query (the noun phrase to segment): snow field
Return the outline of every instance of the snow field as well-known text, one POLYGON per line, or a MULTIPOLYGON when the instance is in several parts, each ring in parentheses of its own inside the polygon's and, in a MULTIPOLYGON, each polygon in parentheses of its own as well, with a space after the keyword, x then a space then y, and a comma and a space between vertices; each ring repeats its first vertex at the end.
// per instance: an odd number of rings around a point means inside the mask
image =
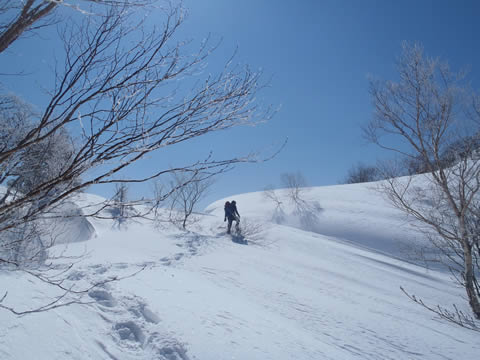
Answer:
MULTIPOLYGON (((92 220, 97 236, 86 242, 57 246, 57 252, 67 254, 88 254, 69 272, 68 283, 83 286, 117 276, 125 278, 94 289, 83 299, 89 305, 75 305, 18 318, 5 311, 0 312, 0 358, 16 360, 31 359, 149 359, 263 359, 476 359, 480 346, 477 334, 445 322, 409 300, 400 290, 400 286, 429 303, 448 307, 455 303, 468 312, 461 289, 455 287, 446 273, 430 270, 403 261, 398 245, 420 240, 412 229, 405 227, 405 220, 367 185, 351 185, 310 189, 305 195, 307 199, 320 205, 306 229, 293 205, 284 198, 282 223, 271 222, 276 207, 257 193, 234 196, 244 223, 260 225, 262 232, 257 236, 247 237, 248 245, 237 244, 224 232, 223 199, 211 205, 190 232, 183 232, 169 225, 157 230, 151 224, 131 223, 124 232, 114 229, 108 221, 92 220)), ((6 302, 21 309, 45 303, 56 292, 20 273, 1 273, 0 282, 9 292, 6 302)))

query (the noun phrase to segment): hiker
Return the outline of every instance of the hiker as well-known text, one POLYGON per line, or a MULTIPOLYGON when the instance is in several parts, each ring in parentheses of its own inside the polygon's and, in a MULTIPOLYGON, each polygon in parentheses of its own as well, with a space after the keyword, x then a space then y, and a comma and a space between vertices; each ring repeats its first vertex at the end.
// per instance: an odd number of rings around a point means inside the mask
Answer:
POLYGON ((236 205, 236 201, 232 200, 234 201, 228 202, 228 200, 225 204, 224 211, 225 209, 225 214, 224 221, 228 221, 227 234, 230 234, 231 230, 232 223, 235 219, 236 223, 236 227, 238 228, 240 220, 240 215, 238 212, 236 205))

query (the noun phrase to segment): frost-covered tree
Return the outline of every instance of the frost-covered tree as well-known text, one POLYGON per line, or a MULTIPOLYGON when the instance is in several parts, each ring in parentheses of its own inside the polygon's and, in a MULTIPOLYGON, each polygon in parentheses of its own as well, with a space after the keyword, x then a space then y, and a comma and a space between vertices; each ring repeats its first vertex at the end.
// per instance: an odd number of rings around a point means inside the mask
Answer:
MULTIPOLYGON (((28 132, 29 128, 31 112, 29 107, 14 96, 0 96, 0 144, 2 152, 11 148, 25 137, 28 132)), ((0 185, 5 186, 7 181, 11 181, 11 175, 21 163, 21 157, 19 153, 15 156, 11 156, 7 161, 0 162, 0 185)), ((9 198, 12 189, 3 188, 0 197, 0 204, 4 204, 9 198)))
MULTIPOLYGON (((75 151, 73 140, 65 129, 61 128, 43 141, 33 144, 24 150, 21 156, 21 162, 12 174, 10 182, 14 188, 22 193, 27 194, 32 191, 34 191, 39 183, 49 182, 57 178, 71 165, 75 151)), ((61 190, 58 188, 73 186, 79 182, 79 179, 70 179, 64 183, 60 183, 53 187, 51 191, 53 193, 61 190)))
MULTIPOLYGON (((65 128, 60 127, 49 136, 39 141, 23 147, 19 151, 15 151, 0 164, 0 186, 3 186, 3 193, 0 199, 0 204, 4 205, 17 199, 29 197, 29 194, 35 193, 41 184, 50 183, 55 184, 44 191, 44 198, 52 197, 56 193, 78 183, 79 179, 72 177, 68 179, 57 180, 62 173, 71 165, 75 151, 73 140, 65 128)), ((32 107, 13 95, 0 95, 0 140, 3 145, 1 152, 6 153, 18 146, 29 134, 35 127, 36 115, 32 107)), ((26 207, 31 207, 40 203, 28 202, 26 207)))
MULTIPOLYGON (((74 178, 62 183, 54 181, 62 171, 71 164, 74 148, 73 141, 68 132, 63 128, 58 128, 50 137, 22 148, 0 164, 0 184, 3 188, 0 205, 5 205, 7 201, 13 201, 35 191, 40 184, 53 181, 57 184, 44 193, 46 197, 49 192, 52 196, 61 186, 66 187, 76 182, 74 178)), ((35 114, 32 107, 13 95, 0 95, 0 140, 3 146, 0 151, 7 152, 19 144, 28 134, 34 128, 35 114)), ((33 202, 28 202, 27 207, 38 205, 33 202)))
MULTIPOLYGON (((79 181, 77 178, 62 182, 56 182, 55 180, 62 171, 71 164, 74 148, 72 139, 64 129, 60 128, 49 137, 44 140, 26 147, 4 162, 0 168, 0 184, 1 188, 0 205, 5 205, 18 199, 27 197, 38 188, 40 184, 53 181, 57 184, 45 193, 44 201, 79 181)), ((30 219, 9 228, 0 234, 0 261, 17 266, 30 266, 41 263, 46 258, 46 252, 51 243, 54 221, 50 227, 50 235, 42 228, 34 215, 37 207, 42 205, 42 201, 31 201, 11 212, 2 214, 0 218, 4 224, 14 223, 23 218, 30 219)), ((33 128, 36 115, 32 107, 13 95, 0 95, 0 142, 3 146, 2 151, 7 151, 18 144, 33 128)))
MULTIPOLYGON (((41 213, 67 198, 72 194, 91 185, 118 182, 113 176, 153 151, 184 142, 211 132, 222 130, 251 121, 257 115, 259 120, 268 114, 258 112, 254 102, 260 75, 245 68, 234 67, 230 62, 216 76, 206 75, 203 82, 184 81, 187 87, 181 92, 182 80, 202 67, 211 50, 204 43, 194 52, 191 46, 172 39, 183 20, 182 8, 173 7, 165 11, 164 28, 148 28, 128 11, 112 9, 102 15, 84 18, 81 23, 69 22, 63 34, 65 50, 65 63, 56 72, 57 83, 50 100, 32 121, 32 126, 19 136, 18 141, 0 151, 0 163, 2 167, 17 163, 29 150, 34 157, 45 149, 55 149, 58 137, 62 136, 64 129, 78 131, 74 149, 65 153, 72 162, 55 170, 56 177, 38 182, 33 190, 3 203, 0 213, 5 214, 33 203, 40 204, 36 213, 41 213), (51 196, 53 190, 65 183, 71 185, 51 196), (95 167, 96 172, 88 172, 95 167)), ((210 155, 206 160, 185 164, 173 169, 152 169, 151 173, 141 178, 122 179, 123 182, 143 182, 179 170, 199 171, 221 169, 235 162, 252 160, 248 158, 213 160, 210 155)), ((17 224, 0 220, 0 232, 17 224)), ((32 182, 21 185, 31 186, 32 182)))
POLYGON ((382 189, 393 205, 421 223, 433 245, 441 252, 444 263, 448 266, 455 278, 465 289, 469 304, 475 317, 480 320, 480 289, 478 280, 479 262, 478 226, 480 215, 478 208, 480 192, 480 160, 475 154, 478 149, 478 139, 480 119, 480 99, 464 81, 462 74, 453 73, 445 62, 425 56, 421 46, 405 44, 398 64, 399 78, 397 82, 371 81, 371 93, 375 109, 375 116, 366 129, 366 136, 374 143, 397 154, 403 161, 410 160, 420 163, 425 172, 423 176, 396 178, 399 173, 394 171, 385 175, 387 179, 382 189), (446 153, 450 153, 450 163, 445 164, 446 153))
MULTIPOLYGON (((125 182, 141 183, 175 172, 206 172, 214 174, 239 162, 255 161, 251 156, 215 160, 211 154, 171 167, 151 168, 149 173, 127 177, 121 172, 147 155, 210 133, 265 119, 270 116, 270 109, 259 109, 256 101, 258 90, 262 87, 261 74, 246 67, 235 65, 232 58, 227 58, 224 67, 204 73, 207 60, 216 46, 207 39, 196 46, 192 43, 179 40, 177 31, 183 22, 185 13, 181 6, 170 2, 156 11, 154 23, 147 21, 148 16, 139 16, 139 2, 107 0, 94 2, 94 16, 77 16, 69 19, 57 12, 63 50, 53 74, 56 83, 48 92, 48 100, 34 113, 27 112, 30 123, 24 128, 20 127, 12 140, 0 145, 0 161, 1 179, 12 191, 3 194, 0 203, 0 240, 4 239, 3 234, 45 217, 76 193, 92 185, 125 182), (46 173, 41 165, 33 169, 42 176, 36 182, 34 174, 24 164, 37 157, 55 153, 58 146, 69 146, 68 133, 73 138, 72 147, 64 153, 66 163, 58 162, 46 173), (14 170, 23 166, 22 173, 16 173, 18 181, 13 180, 14 170), (109 6, 97 6, 98 2, 109 6)), ((62 5, 72 5, 78 2, 29 0, 24 2, 10 2, 0 9, 19 16, 0 16, 0 45, 7 46, 20 38, 15 35, 5 40, 12 27, 18 23, 22 31, 34 28, 39 22, 24 22, 23 15, 27 16, 31 10, 53 6, 58 12, 62 5)), ((98 216, 96 209, 84 216, 98 216)), ((0 56, 9 56, 6 52, 0 47, 0 56)), ((41 160, 50 164, 49 156, 41 160)))

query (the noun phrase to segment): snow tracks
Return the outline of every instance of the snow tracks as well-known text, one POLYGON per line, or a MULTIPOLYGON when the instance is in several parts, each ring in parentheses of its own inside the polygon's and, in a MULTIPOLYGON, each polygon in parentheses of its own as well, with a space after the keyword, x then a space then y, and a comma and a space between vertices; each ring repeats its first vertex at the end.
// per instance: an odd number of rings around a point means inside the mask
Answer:
MULTIPOLYGON (((174 335, 166 330, 159 316, 152 311, 145 300, 138 296, 122 291, 122 281, 107 283, 91 290, 88 294, 94 308, 103 321, 104 325, 103 332, 105 336, 100 339, 109 339, 113 341, 94 340, 108 359, 116 360, 137 359, 180 360, 189 360, 185 344, 176 339, 174 335)), ((99 264, 90 266, 84 271, 76 271, 69 276, 73 279, 78 279, 87 277, 98 282, 115 276, 119 278, 133 274, 144 267, 144 271, 161 266, 179 266, 187 259, 199 254, 208 243, 211 237, 191 232, 172 235, 170 237, 179 251, 155 261, 151 261, 137 264, 121 263, 106 265, 99 264)))
MULTIPOLYGON (((189 360, 185 345, 175 339, 174 335, 164 329, 160 318, 152 311, 144 300, 138 296, 122 292, 118 282, 110 282, 90 290, 88 294, 88 299, 91 307, 103 321, 102 335, 94 340, 107 359, 116 360, 152 359, 159 360, 189 360)), ((90 266, 83 271, 78 269, 70 275, 70 279, 94 280, 97 282, 111 278, 115 276, 121 277, 134 273, 140 269, 151 264, 141 264, 135 265, 120 263, 108 265, 96 265, 90 266)))

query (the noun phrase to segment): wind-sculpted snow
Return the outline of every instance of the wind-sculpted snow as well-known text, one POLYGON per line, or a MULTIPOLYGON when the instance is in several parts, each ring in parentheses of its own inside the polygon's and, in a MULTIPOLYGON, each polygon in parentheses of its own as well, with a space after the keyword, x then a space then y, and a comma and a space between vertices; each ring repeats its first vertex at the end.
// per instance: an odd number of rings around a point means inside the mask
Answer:
POLYGON ((93 226, 85 216, 81 208, 76 204, 72 202, 66 202, 53 210, 48 216, 53 218, 49 220, 46 226, 50 226, 50 229, 49 233, 55 244, 60 244, 78 242, 90 240, 91 238, 95 236, 95 230, 93 226))
MULTIPOLYGON (((49 262, 49 252, 55 245, 87 241, 95 236, 95 230, 93 226, 84 215, 81 208, 76 204, 70 201, 65 202, 56 206, 40 216, 36 219, 8 229, 1 232, 0 237, 0 257, 3 261, 0 262, 0 266, 5 266, 9 268, 35 268, 43 266, 49 262)), ((22 218, 19 214, 15 213, 18 218, 22 218)))
MULTIPOLYGON (((147 222, 134 222, 124 232, 112 227, 112 221, 92 220, 97 235, 88 241, 59 245, 53 248, 65 257, 57 262, 67 261, 73 254, 87 254, 67 274, 63 285, 84 287, 115 278, 121 279, 92 288, 83 298, 85 305, 74 305, 20 318, 0 310, 0 358, 10 360, 36 359, 167 360, 210 359, 287 360, 350 359, 398 360, 475 359, 480 350, 477 333, 440 320, 408 299, 400 289, 400 285, 430 304, 446 306, 456 303, 461 311, 468 311, 468 304, 463 303, 461 290, 453 286, 448 275, 398 260, 397 239, 414 236, 413 231, 405 231, 398 213, 365 186, 354 185, 313 189, 307 192, 317 229, 303 227, 297 211, 286 202, 283 208, 285 218, 278 222, 271 220, 276 206, 265 201, 259 193, 234 196, 246 230, 245 244, 235 243, 233 237, 226 234, 222 201, 212 204, 198 222, 186 232, 168 224, 159 229, 147 222)), ((39 306, 59 293, 19 272, 0 274, 0 284, 9 291, 4 304, 22 309, 39 306)))

